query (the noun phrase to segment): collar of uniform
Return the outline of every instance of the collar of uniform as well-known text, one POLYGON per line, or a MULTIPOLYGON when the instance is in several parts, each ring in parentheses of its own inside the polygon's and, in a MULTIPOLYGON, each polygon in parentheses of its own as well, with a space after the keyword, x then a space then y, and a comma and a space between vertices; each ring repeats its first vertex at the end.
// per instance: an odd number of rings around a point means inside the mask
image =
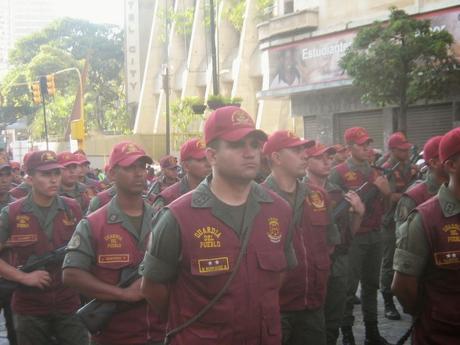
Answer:
MULTIPOLYGON (((40 207, 33 201, 32 197, 32 193, 29 193, 24 202, 22 209, 23 212, 33 212, 36 207, 40 207)), ((58 196, 57 195, 49 207, 53 207, 55 205, 56 205, 58 209, 63 210, 67 209, 66 208, 65 204, 62 198, 58 196)))
POLYGON ((190 187, 189 187, 187 175, 186 175, 180 179, 180 192, 182 195, 185 194, 190 191, 190 187))
MULTIPOLYGON (((308 178, 306 176, 302 182, 297 181, 296 191, 295 204, 293 208, 295 213, 303 204, 303 202, 309 190, 306 184, 308 182, 308 178)), ((274 177, 270 174, 265 181, 265 184, 277 194, 287 201, 288 199, 285 192, 281 190, 274 177)))
POLYGON ((324 188, 327 192, 340 191, 342 192, 342 189, 336 184, 332 182, 328 179, 327 178, 326 183, 324 188))
POLYGON ((31 190, 31 185, 27 184, 29 183, 23 182, 16 187, 24 190, 29 191, 31 190))
MULTIPOLYGON (((210 175, 201 182, 193 192, 192 197, 191 206, 195 208, 212 208, 213 204, 213 200, 214 196, 210 189, 210 185, 209 184, 212 179, 212 175, 210 175)), ((257 184, 256 182, 252 181, 251 184, 251 190, 249 196, 254 199, 258 203, 269 203, 273 202, 273 200, 264 188, 257 184)))
POLYGON ((432 172, 430 171, 428 171, 426 175, 425 182, 428 188, 428 192, 432 195, 436 195, 438 193, 440 186, 435 179, 435 178, 432 172))
POLYGON ((460 214, 460 200, 457 200, 450 190, 448 189, 447 185, 442 185, 439 190, 438 195, 439 202, 443 213, 445 217, 451 217, 460 214))

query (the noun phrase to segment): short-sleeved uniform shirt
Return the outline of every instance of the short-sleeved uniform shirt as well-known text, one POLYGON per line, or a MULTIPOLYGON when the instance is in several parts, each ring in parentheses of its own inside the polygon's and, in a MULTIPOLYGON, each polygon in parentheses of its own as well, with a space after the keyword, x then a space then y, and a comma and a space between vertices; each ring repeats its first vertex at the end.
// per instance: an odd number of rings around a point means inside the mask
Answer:
MULTIPOLYGON (((406 222, 401 225, 399 229, 400 236, 398 240, 393 263, 394 270, 405 274, 418 277, 422 276, 424 272, 431 254, 427 238, 423 226, 422 218, 419 213, 415 210, 409 216, 406 222)), ((451 217, 460 213, 460 200, 457 200, 453 194, 448 189, 446 185, 440 187, 438 194, 439 200, 444 217, 451 217)))
MULTIPOLYGON (((86 271, 90 271, 91 266, 96 264, 98 254, 93 246, 90 223, 86 219, 82 219, 78 225, 72 238, 69 242, 68 251, 63 264, 63 268, 73 267, 81 269, 86 271)), ((153 216, 153 211, 150 205, 144 202, 144 211, 142 216, 136 217, 131 217, 124 213, 118 206, 116 196, 109 202, 106 222, 111 223, 121 223, 121 226, 125 229, 139 242, 145 239, 151 230, 151 220, 153 216)))
MULTIPOLYGON (((181 258, 181 240, 180 229, 177 221, 171 211, 166 207, 158 212, 155 217, 153 226, 151 243, 140 268, 140 274, 157 283, 164 284, 168 283, 174 280, 177 275, 181 258)), ((238 206, 231 206, 224 203, 217 198, 212 192, 209 185, 210 177, 208 177, 196 189, 201 193, 205 193, 211 197, 207 199, 205 206, 210 206, 212 214, 224 223, 233 229, 238 236, 242 238, 241 229, 247 228, 242 220, 255 218, 251 214, 255 209, 259 209, 258 204, 266 199, 266 193, 262 187, 254 182, 251 186, 251 191, 245 204, 238 206)), ((291 243, 288 240, 285 250, 288 266, 292 266, 296 264, 295 253, 291 243)))

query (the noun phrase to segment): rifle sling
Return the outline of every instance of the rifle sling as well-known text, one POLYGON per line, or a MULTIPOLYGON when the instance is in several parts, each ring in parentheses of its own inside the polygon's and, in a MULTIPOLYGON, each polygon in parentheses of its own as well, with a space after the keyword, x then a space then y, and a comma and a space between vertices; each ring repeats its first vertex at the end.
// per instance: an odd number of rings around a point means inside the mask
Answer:
MULTIPOLYGON (((243 240, 237 259, 236 263, 233 270, 224 285, 221 289, 199 312, 189 319, 175 328, 169 331, 166 335, 164 341, 164 345, 168 345, 171 338, 197 321, 209 311, 222 297, 225 294, 234 278, 238 272, 240 266, 244 256, 245 256, 247 247, 248 245, 251 232, 249 228, 247 231, 242 231, 239 233, 243 234, 243 240)), ((246 217, 247 205, 246 205, 243 217, 242 227, 244 226, 246 217)))

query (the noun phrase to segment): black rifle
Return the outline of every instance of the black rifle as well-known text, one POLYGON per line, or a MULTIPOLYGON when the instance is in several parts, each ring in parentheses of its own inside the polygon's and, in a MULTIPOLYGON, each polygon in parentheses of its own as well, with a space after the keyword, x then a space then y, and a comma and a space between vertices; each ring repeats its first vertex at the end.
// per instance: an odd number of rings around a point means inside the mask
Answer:
MULTIPOLYGON (((66 246, 63 246, 52 251, 44 254, 40 256, 30 257, 26 264, 22 266, 18 267, 18 269, 26 273, 29 273, 40 269, 44 269, 48 265, 50 264, 62 262, 66 253, 66 246)), ((11 281, 4 278, 0 278, 0 287, 1 295, 6 295, 10 294, 21 284, 17 282, 11 281)))
MULTIPOLYGON (((377 187, 373 185, 368 181, 366 181, 358 188, 355 191, 359 196, 363 202, 363 203, 367 204, 371 200, 373 200, 379 191, 377 187), (370 186, 370 188, 366 187, 370 186)), ((332 212, 332 219, 335 220, 345 211, 348 210, 351 205, 344 197, 337 205, 332 212)), ((387 176, 393 173, 397 168, 401 164, 398 161, 392 168, 388 169, 372 166, 375 168, 383 171, 383 175, 387 176)))
MULTIPOLYGON (((114 314, 122 309, 127 309, 128 306, 138 305, 135 303, 128 303, 116 301, 104 301, 96 299, 93 299, 78 310, 76 314, 87 328, 90 333, 94 335, 100 332, 108 323, 114 314)), ((140 277, 138 273, 138 269, 129 268, 122 271, 122 276, 118 287, 125 288, 129 286, 140 277)))

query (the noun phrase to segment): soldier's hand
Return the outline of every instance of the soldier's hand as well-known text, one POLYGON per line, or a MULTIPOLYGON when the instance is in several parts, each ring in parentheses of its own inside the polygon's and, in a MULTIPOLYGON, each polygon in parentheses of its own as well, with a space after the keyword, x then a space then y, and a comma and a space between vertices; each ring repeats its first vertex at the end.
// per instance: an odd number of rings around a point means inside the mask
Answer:
POLYGON ((389 183, 386 177, 384 176, 377 176, 373 183, 377 187, 380 191, 380 192, 386 196, 389 196, 391 193, 391 191, 389 183))
POLYGON ((128 287, 124 289, 123 290, 123 295, 122 293, 123 301, 125 302, 132 303, 140 301, 144 299, 144 297, 141 292, 141 279, 138 279, 128 287))
POLYGON ((52 280, 48 272, 46 271, 41 270, 37 270, 30 273, 25 273, 22 278, 20 282, 21 284, 32 287, 36 287, 41 289, 45 289, 45 288, 50 286, 52 280))
POLYGON ((351 211, 360 215, 361 216, 363 216, 365 211, 365 206, 361 200, 361 199, 357 193, 353 191, 349 191, 344 196, 346 200, 350 203, 351 207, 351 211))

